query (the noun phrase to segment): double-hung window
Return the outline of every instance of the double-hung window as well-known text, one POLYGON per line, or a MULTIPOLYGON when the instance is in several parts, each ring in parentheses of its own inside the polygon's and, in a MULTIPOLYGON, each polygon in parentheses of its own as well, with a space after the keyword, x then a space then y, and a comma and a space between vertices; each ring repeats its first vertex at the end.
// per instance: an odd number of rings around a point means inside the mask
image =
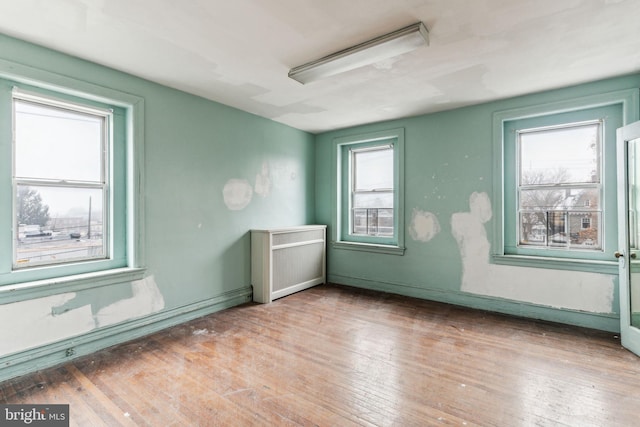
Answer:
POLYGON ((603 261, 611 260, 617 243, 616 217, 616 129, 633 117, 638 96, 634 91, 623 91, 556 103, 501 112, 494 114, 494 160, 496 169, 494 210, 496 214, 494 233, 494 262, 508 264, 585 270, 603 268, 603 261))
POLYGON ((395 233, 394 216, 394 169, 393 165, 394 149, 392 144, 376 144, 368 147, 355 147, 349 150, 349 163, 351 170, 351 178, 349 187, 350 201, 349 231, 352 236, 366 236, 393 237, 395 233))
POLYGON ((141 230, 142 202, 140 197, 143 150, 143 99, 133 95, 14 64, 0 64, 0 186, 6 190, 0 193, 0 229, 5 230, 0 236, 0 290, 20 290, 3 296, 15 300, 49 294, 54 284, 59 292, 79 286, 88 287, 139 279, 144 275, 141 244, 143 237, 141 230))
POLYGON ((518 248, 555 248, 569 250, 602 251, 603 226, 602 228, 603 185, 601 160, 602 148, 603 120, 596 120, 582 123, 567 123, 562 125, 532 129, 520 129, 516 131, 516 148, 518 160, 518 183, 516 196, 518 205, 518 248), (593 220, 594 227, 589 226, 593 220))
POLYGON ((336 169, 336 202, 334 217, 334 245, 341 248, 374 251, 386 253, 401 254, 403 250, 403 182, 402 178, 404 135, 403 129, 395 129, 390 131, 338 138, 334 140, 334 148, 336 169))
POLYGON ((111 214, 109 160, 113 145, 112 136, 113 111, 13 90, 14 212, 13 269, 45 265, 102 259, 109 258, 113 249, 110 240, 111 214))

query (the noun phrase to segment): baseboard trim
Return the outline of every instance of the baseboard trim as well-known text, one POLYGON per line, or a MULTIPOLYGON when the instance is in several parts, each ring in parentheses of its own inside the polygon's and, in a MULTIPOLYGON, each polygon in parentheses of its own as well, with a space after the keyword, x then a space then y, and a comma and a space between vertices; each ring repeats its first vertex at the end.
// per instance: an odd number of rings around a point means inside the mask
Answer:
POLYGON ((418 287, 401 283, 386 282, 348 276, 332 274, 328 276, 328 282, 339 284, 397 294, 417 298, 435 301, 516 316, 572 325, 618 333, 620 332, 620 319, 616 314, 583 312, 577 310, 561 309, 529 303, 455 291, 418 287))
POLYGON ((47 368, 66 363, 72 360, 115 345, 120 344, 149 335, 164 329, 238 305, 251 301, 252 295, 252 288, 250 286, 224 293, 214 298, 159 312, 151 315, 95 330, 88 333, 43 346, 19 352, 0 358, 0 382, 4 381, 47 368))

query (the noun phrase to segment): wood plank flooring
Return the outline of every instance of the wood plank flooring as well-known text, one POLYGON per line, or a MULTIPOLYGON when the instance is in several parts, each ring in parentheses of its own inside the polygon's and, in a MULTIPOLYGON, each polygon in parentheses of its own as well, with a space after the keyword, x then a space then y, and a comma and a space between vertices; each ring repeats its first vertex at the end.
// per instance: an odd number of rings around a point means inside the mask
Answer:
POLYGON ((640 426, 640 359, 621 348, 618 337, 610 333, 504 316, 426 301, 339 286, 323 285, 264 305, 250 304, 226 310, 130 343, 111 348, 62 366, 0 384, 0 403, 70 403, 71 426, 426 426, 430 425, 505 426, 640 426))

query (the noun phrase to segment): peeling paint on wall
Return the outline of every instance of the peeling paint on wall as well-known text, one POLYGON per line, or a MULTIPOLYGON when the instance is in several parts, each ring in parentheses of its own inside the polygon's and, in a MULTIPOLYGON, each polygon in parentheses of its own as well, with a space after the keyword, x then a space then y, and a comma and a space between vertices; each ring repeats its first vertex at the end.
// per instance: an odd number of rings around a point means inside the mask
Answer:
POLYGON ((133 297, 118 301, 101 309, 94 316, 91 303, 74 308, 72 301, 77 298, 77 293, 67 293, 41 298, 0 305, 0 319, 20 326, 9 328, 5 327, 0 330, 0 356, 2 356, 40 346, 87 333, 97 328, 155 313, 163 309, 165 305, 164 299, 152 275, 148 277, 131 283, 133 297))
POLYGON ((229 179, 223 189, 223 194, 224 202, 228 209, 233 210, 243 210, 250 202, 253 195, 253 191, 252 187, 247 180, 241 179, 229 179))
POLYGON ((263 197, 267 197, 270 193, 272 184, 271 182, 268 163, 265 161, 262 165, 260 172, 256 176, 254 188, 254 192, 259 195, 263 197))
POLYGON ((67 293, 13 303, 0 306, 0 317, 4 324, 0 333, 0 357, 9 354, 82 334, 90 331, 95 328, 95 324, 90 305, 86 305, 60 314, 54 314, 53 308, 60 306, 75 298, 76 293, 67 293), (8 322, 14 327, 7 327, 8 322))
POLYGON ((152 275, 142 279, 131 283, 133 293, 133 297, 119 301, 101 309, 95 316, 95 323, 96 327, 101 327, 136 318, 151 314, 161 310, 165 307, 164 299, 152 275))
POLYGON ((415 207, 413 210, 411 222, 409 228, 410 234, 413 240, 424 242, 428 242, 440 232, 441 228, 438 220, 435 214, 423 211, 415 207))
POLYGON ((496 265, 490 263, 490 245, 484 225, 492 216, 491 202, 487 194, 474 192, 470 197, 470 212, 453 213, 451 220, 452 233, 459 247, 463 265, 461 291, 554 307, 598 313, 613 313, 613 299, 616 276, 596 273, 496 265))

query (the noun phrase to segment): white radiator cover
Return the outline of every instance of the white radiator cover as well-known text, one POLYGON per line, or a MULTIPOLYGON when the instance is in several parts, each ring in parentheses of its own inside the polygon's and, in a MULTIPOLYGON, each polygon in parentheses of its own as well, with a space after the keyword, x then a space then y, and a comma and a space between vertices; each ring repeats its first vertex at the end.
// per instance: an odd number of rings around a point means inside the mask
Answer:
POLYGON ((326 225, 309 225, 263 230, 251 230, 251 283, 253 287, 253 301, 267 304, 273 300, 325 282, 326 278, 326 225))

